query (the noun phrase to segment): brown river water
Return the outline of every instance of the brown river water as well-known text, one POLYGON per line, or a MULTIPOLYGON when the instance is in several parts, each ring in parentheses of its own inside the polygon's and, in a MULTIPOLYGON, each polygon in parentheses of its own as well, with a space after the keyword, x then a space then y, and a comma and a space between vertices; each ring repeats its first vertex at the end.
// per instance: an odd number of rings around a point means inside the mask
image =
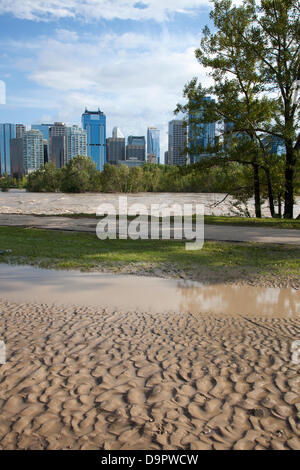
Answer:
MULTIPOLYGON (((11 190, 5 193, 0 192, 0 213, 31 214, 43 214, 52 215, 57 214, 84 213, 95 214, 98 206, 104 203, 109 203, 114 205, 118 209, 119 196, 126 196, 123 194, 109 194, 95 193, 75 194, 53 193, 27 193, 23 190, 11 190)), ((229 197, 222 202, 226 194, 214 193, 140 193, 127 195, 129 205, 136 203, 145 204, 149 211, 151 204, 159 204, 167 207, 173 204, 205 204, 205 215, 214 215, 218 216, 227 215, 241 215, 232 205, 233 200, 229 197)), ((254 199, 248 200, 248 208, 251 216, 255 216, 254 209, 254 199)), ((296 218, 300 213, 300 197, 297 197, 294 212, 296 218)), ((263 216, 270 216, 268 204, 264 203, 262 209, 263 216)))
POLYGON ((292 288, 272 288, 221 284, 207 285, 190 281, 160 279, 162 278, 95 273, 82 273, 78 271, 68 271, 46 270, 25 266, 10 266, 0 263, 0 297, 11 302, 24 303, 37 303, 84 306, 97 306, 124 311, 137 311, 157 313, 172 311, 183 313, 201 314, 241 315, 249 317, 261 316, 290 318, 300 317, 300 292, 292 288))

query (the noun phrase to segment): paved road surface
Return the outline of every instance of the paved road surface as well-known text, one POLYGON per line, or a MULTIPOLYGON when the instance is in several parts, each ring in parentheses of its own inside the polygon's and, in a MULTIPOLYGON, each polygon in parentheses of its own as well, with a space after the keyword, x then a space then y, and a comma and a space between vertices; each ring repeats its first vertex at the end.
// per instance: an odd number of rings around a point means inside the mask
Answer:
MULTIPOLYGON (((244 242, 274 243, 294 245, 300 245, 300 231, 298 230, 271 228, 273 227, 250 227, 223 225, 205 225, 205 240, 244 242)), ((77 218, 57 217, 53 216, 45 217, 25 215, 14 215, 0 214, 0 226, 11 226, 32 227, 45 229, 84 232, 95 232, 95 228, 99 219, 85 218, 77 218)))

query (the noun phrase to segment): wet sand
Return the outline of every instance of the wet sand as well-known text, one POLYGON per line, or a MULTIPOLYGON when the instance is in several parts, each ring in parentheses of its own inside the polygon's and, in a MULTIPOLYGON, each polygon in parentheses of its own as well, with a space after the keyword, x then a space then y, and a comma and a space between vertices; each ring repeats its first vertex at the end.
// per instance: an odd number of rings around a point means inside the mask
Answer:
POLYGON ((300 338, 300 315, 273 318, 267 315, 233 315, 169 312, 162 313, 106 309, 94 306, 50 305, 43 303, 15 303, 0 300, 1 339, 5 341, 7 349, 7 363, 0 366, 0 449, 194 449, 300 449, 300 364, 293 364, 290 345, 300 338))

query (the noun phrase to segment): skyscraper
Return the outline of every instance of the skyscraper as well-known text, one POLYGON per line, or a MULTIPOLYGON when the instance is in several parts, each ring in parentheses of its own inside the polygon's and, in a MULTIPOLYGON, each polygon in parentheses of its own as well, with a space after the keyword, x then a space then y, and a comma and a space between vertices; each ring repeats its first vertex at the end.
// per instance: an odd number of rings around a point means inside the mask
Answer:
POLYGON ((56 168, 62 168, 66 163, 66 136, 60 135, 55 135, 50 138, 51 149, 50 160, 53 164, 54 164, 56 168))
POLYGON ((186 151, 185 151, 187 144, 187 131, 183 120, 173 120, 169 122, 168 143, 168 165, 186 165, 186 151))
POLYGON ((43 136, 39 130, 30 130, 25 133, 23 137, 24 159, 24 170, 26 174, 27 174, 40 168, 44 163, 44 143, 43 136))
POLYGON ((86 131, 82 129, 77 125, 73 125, 67 129, 67 149, 66 164, 73 158, 79 155, 86 156, 87 154, 87 136, 86 131))
POLYGON ((0 173, 1 175, 5 174, 10 175, 11 173, 10 150, 10 140, 16 138, 16 124, 4 123, 6 124, 0 124, 0 173))
MULTIPOLYGON (((197 111, 196 110, 189 115, 188 134, 188 145, 190 150, 189 155, 190 159, 190 163, 195 163, 205 156, 207 155, 206 149, 215 145, 215 129, 216 125, 215 122, 211 122, 205 123, 197 122, 197 119, 200 120, 203 114, 203 107, 197 111)), ((214 102, 211 97, 207 97, 203 99, 208 102, 214 102)))
POLYGON ((48 163, 49 161, 48 145, 48 141, 45 139, 43 139, 44 149, 44 164, 48 163))
POLYGON ((53 122, 52 124, 48 123, 49 124, 35 124, 31 125, 31 129, 38 130, 42 133, 43 137, 43 139, 47 141, 47 151, 45 154, 45 163, 46 163, 50 160, 50 156, 49 135, 49 128, 53 126, 53 122))
POLYGON ((134 160, 145 161, 146 157, 146 141, 144 136, 128 136, 128 140, 126 148, 126 160, 134 160))
POLYGON ((64 166, 66 162, 67 154, 67 144, 68 130, 67 126, 63 123, 59 122, 55 122, 49 129, 49 160, 57 167, 55 168, 60 168, 64 166))
POLYGON ((115 138, 125 138, 123 134, 119 128, 118 127, 114 127, 112 131, 112 137, 115 138))
POLYGON ((160 163, 160 130, 154 127, 148 127, 147 132, 147 161, 152 160, 154 161, 153 156, 154 154, 156 159, 156 163, 160 163))
POLYGON ((42 134, 44 139, 47 140, 48 148, 48 155, 49 153, 49 129, 55 124, 51 123, 53 124, 35 124, 31 125, 31 129, 39 130, 42 134))
POLYGON ((82 126, 87 132, 87 155, 92 158, 95 163, 98 170, 102 171, 106 160, 106 118, 105 114, 98 109, 98 111, 88 111, 87 108, 82 116, 82 126))
POLYGON ((11 176, 15 178, 21 178, 24 174, 24 134, 23 137, 22 137, 11 139, 10 144, 10 149, 11 169, 11 176))
POLYGON ((119 128, 115 127, 112 132, 112 137, 107 139, 106 149, 107 151, 107 163, 113 164, 116 165, 120 162, 124 162, 125 160, 125 138, 119 128))
POLYGON ((26 131, 26 126, 22 124, 16 124, 16 138, 19 139, 17 138, 22 138, 24 135, 26 131))

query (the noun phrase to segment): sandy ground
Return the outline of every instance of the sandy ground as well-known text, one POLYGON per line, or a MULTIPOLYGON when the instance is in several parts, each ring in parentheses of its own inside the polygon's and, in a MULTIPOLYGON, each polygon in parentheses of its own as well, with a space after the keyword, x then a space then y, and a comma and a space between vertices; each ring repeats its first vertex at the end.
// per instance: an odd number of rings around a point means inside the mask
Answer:
POLYGON ((293 364, 290 351, 292 342, 300 337, 300 319, 252 317, 169 313, 162 314, 112 311, 88 307, 49 306, 45 304, 17 304, 1 301, 0 305, 1 337, 7 345, 7 363, 0 366, 0 449, 7 449, 271 449, 300 449, 300 365, 293 364))

